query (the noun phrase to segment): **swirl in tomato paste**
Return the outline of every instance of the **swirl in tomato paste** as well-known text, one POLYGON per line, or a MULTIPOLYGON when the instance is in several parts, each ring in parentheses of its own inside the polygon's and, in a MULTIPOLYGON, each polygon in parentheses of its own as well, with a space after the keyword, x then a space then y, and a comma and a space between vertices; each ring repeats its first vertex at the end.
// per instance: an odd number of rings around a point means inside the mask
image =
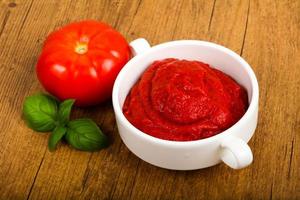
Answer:
POLYGON ((123 112, 127 119, 137 128, 147 134, 162 139, 176 141, 188 141, 197 140, 213 136, 227 129, 237 122, 243 115, 248 107, 247 94, 244 88, 227 75, 220 71, 211 67, 207 64, 197 61, 191 61, 170 58, 153 62, 133 87, 126 99, 123 108, 123 112))

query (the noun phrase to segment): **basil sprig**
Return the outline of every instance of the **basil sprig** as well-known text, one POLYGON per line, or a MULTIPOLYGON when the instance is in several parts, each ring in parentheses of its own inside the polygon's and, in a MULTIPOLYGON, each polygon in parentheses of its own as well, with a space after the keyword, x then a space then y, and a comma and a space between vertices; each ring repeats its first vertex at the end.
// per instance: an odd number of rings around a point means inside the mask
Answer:
POLYGON ((24 119, 27 125, 32 129, 39 132, 52 132, 49 138, 48 147, 50 151, 54 151, 58 143, 63 139, 64 139, 73 147, 79 150, 86 151, 94 151, 99 150, 108 146, 108 138, 104 135, 95 122, 90 119, 78 119, 70 121, 70 114, 75 100, 71 99, 66 100, 60 103, 53 97, 49 95, 43 94, 37 94, 26 98, 23 107, 23 113, 24 119))

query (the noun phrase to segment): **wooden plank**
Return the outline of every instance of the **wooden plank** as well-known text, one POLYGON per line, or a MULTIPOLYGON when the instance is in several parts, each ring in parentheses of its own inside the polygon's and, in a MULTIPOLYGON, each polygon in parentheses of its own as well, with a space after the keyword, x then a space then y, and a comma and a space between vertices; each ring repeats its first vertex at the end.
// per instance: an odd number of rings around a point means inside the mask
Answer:
MULTIPOLYGON (((265 199, 269 198, 278 199, 300 199, 300 194, 299 147, 300 137, 299 118, 300 86, 299 53, 300 55, 299 25, 300 1, 251 1, 250 15, 246 39, 243 56, 248 60, 257 74, 260 86, 260 118, 258 128, 253 139, 255 160, 251 168, 253 181, 248 181, 248 198, 265 199)), ((239 186, 240 190, 244 186, 239 186)), ((243 194, 247 191, 242 190, 243 194)))
POLYGON ((4 19, 0 38, 0 78, 0 97, 0 121, 1 119, 0 128, 0 195, 1 199, 8 199, 25 198, 34 179, 35 174, 39 167, 39 161, 43 156, 45 148, 45 143, 42 136, 35 134, 28 130, 21 119, 21 107, 24 96, 28 94, 28 90, 33 86, 32 90, 37 86, 31 84, 35 76, 32 76, 33 68, 36 58, 27 52, 38 53, 38 44, 35 37, 28 37, 24 37, 23 33, 27 34, 36 33, 36 36, 43 33, 41 24, 29 33, 23 30, 24 25, 29 13, 32 11, 31 6, 32 1, 27 1, 27 3, 16 1, 14 6, 7 1, 1 2, 1 7, 9 13, 4 19))
POLYGON ((245 38, 250 8, 250 0, 247 1, 243 0, 236 1, 229 0, 224 1, 216 1, 214 12, 212 13, 212 17, 208 29, 208 34, 206 35, 206 39, 222 45, 234 51, 239 54, 241 53, 245 38))

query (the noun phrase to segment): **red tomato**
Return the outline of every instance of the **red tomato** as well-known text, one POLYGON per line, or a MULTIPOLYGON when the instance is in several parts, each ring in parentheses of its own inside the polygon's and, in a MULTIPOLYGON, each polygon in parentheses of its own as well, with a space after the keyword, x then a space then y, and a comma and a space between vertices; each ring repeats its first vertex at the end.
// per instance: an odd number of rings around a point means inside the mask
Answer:
POLYGON ((46 40, 41 54, 38 61, 36 69, 37 75, 39 80, 45 89, 51 94, 62 100, 71 98, 76 99, 75 105, 82 106, 94 105, 102 102, 110 98, 114 81, 118 73, 130 58, 130 50, 128 44, 122 35, 108 25, 101 22, 93 21, 83 21, 70 24, 50 34, 46 40))

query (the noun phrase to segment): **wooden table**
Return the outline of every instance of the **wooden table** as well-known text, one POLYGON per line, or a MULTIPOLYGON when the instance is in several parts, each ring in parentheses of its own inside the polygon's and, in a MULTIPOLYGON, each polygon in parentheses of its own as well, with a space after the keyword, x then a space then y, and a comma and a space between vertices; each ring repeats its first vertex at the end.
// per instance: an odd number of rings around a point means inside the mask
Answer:
POLYGON ((215 199, 300 199, 300 35, 300 0, 281 1, 265 0, 193 0, 182 1, 163 0, 159 1, 143 0, 124 1, 112 0, 77 0, 0 0, 0 199, 215 199), (255 70, 260 86, 260 110, 258 127, 254 137, 249 143, 254 153, 254 161, 252 165, 242 170, 233 170, 223 164, 205 169, 193 171, 171 171, 155 167, 139 159, 128 150, 121 141, 116 128, 111 102, 89 109, 74 109, 73 117, 92 117, 113 140, 113 144, 107 149, 94 153, 76 151, 65 144, 60 144, 57 150, 52 153, 47 150, 48 134, 38 134, 26 127, 21 117, 22 104, 25 97, 42 90, 35 74, 35 65, 44 40, 50 32, 70 22, 84 19, 95 19, 107 22, 122 33, 129 41, 141 37, 147 38, 153 45, 167 41, 181 39, 195 39, 212 41, 228 47, 244 57, 255 70))

